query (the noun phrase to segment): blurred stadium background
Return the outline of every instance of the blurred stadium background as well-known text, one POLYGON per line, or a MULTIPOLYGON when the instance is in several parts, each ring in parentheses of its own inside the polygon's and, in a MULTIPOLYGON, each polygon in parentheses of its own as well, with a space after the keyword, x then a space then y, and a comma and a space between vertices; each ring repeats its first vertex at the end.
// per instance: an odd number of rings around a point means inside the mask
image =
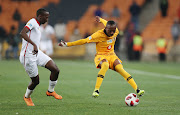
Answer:
MULTIPOLYGON (((128 48, 127 43, 133 41, 128 38, 130 28, 133 24, 133 32, 140 32, 142 37, 144 41, 144 48, 142 54, 141 61, 158 61, 158 53, 156 47, 156 42, 158 38, 162 37, 166 38, 168 42, 167 53, 167 61, 180 61, 180 38, 174 44, 171 29, 174 23, 174 20, 179 20, 180 10, 180 0, 124 0, 61 0, 0 0, 0 45, 1 59, 6 59, 6 52, 12 44, 7 40, 12 32, 13 30, 17 37, 20 31, 24 26, 29 19, 36 16, 36 12, 38 8, 43 8, 47 9, 50 13, 49 23, 53 28, 60 21, 64 24, 65 28, 65 33, 61 39, 68 41, 72 41, 77 39, 77 36, 81 39, 84 38, 98 30, 103 28, 103 25, 95 23, 95 15, 99 15, 104 18, 108 20, 114 20, 117 22, 119 30, 121 30, 120 39, 117 41, 115 50, 122 60, 132 60, 128 58, 128 48), (132 20, 132 13, 130 12, 130 8, 134 1, 135 1, 140 8, 140 12, 138 14, 138 21, 135 25, 132 20), (167 16, 161 16, 160 2, 165 2, 168 1, 167 16), (119 12, 119 16, 114 16, 112 12, 113 12, 114 8, 117 8, 119 12), (73 34, 77 32, 78 29, 78 34, 74 40, 72 38, 73 34), (95 13, 98 8, 102 12, 97 14, 95 13)), ((54 51, 52 57, 55 58, 79 58, 86 59, 93 58, 95 53, 95 49, 94 44, 89 44, 87 45, 68 48, 61 48, 57 46, 58 38, 57 40, 57 36, 53 47, 54 51)), ((21 39, 19 38, 18 43, 18 55, 21 48, 21 39)), ((10 53, 10 56, 13 57, 13 54, 10 53)))
MULTIPOLYGON (((135 12, 139 15, 134 19, 130 10, 134 0, 0 0, 0 87, 1 91, 0 96, 0 115, 26 114, 30 115, 35 114, 40 115, 44 114, 81 115, 92 115, 96 114, 101 115, 121 115, 180 115, 180 90, 179 86, 180 74, 180 38, 175 41, 171 31, 175 21, 180 20, 180 0, 135 0, 135 1, 140 9, 135 12), (60 37, 56 36, 53 40, 54 45, 53 46, 54 51, 52 57, 61 71, 55 91, 63 96, 63 100, 59 101, 45 95, 48 85, 50 71, 43 68, 39 68, 40 79, 40 83, 32 96, 34 102, 36 106, 31 108, 26 106, 23 97, 26 88, 30 80, 22 65, 19 62, 18 57, 21 47, 21 40, 18 34, 25 25, 28 20, 36 16, 36 11, 40 8, 46 8, 50 13, 49 23, 54 29, 56 34, 60 33, 64 36, 60 37), (140 100, 140 104, 136 107, 127 107, 124 101, 124 97, 128 94, 134 91, 119 74, 109 69, 101 87, 101 93, 99 98, 95 99, 91 97, 92 92, 94 88, 96 77, 99 70, 95 68, 93 61, 95 53, 95 44, 89 44, 73 47, 59 47, 57 44, 59 40, 72 41, 84 38, 90 35, 99 29, 103 29, 103 25, 95 23, 95 15, 99 15, 108 20, 116 20, 118 27, 121 31, 116 42, 115 49, 116 54, 122 59, 124 68, 134 77, 138 86, 146 91, 146 93, 140 100), (136 32, 141 33, 144 42, 144 46, 140 61, 133 61, 135 57, 132 51, 132 42, 136 32), (158 62, 158 52, 156 46, 156 41, 162 36, 168 41, 167 52, 167 62, 165 63, 158 62), (167 12, 163 17, 160 8, 160 3, 167 5, 168 4, 167 12), (60 21, 61 27, 55 28, 60 21), (13 51, 17 52, 17 57, 13 55, 13 51), (10 56, 6 56, 8 52, 10 56)), ((179 27, 179 23, 178 21, 177 27, 179 27)), ((180 31, 175 30, 179 33, 180 31)))

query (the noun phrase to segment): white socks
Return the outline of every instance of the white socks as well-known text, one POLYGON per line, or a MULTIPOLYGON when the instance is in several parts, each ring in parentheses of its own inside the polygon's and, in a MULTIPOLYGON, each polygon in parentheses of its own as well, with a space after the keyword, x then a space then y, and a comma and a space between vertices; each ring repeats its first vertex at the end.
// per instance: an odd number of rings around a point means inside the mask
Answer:
MULTIPOLYGON (((53 92, 56 84, 57 83, 57 79, 56 81, 53 81, 49 80, 49 86, 48 91, 53 92)), ((32 93, 34 91, 27 88, 25 95, 25 98, 30 98, 30 96, 32 93)))
POLYGON ((49 86, 48 91, 53 92, 56 84, 57 83, 57 79, 56 81, 53 81, 49 80, 49 86))
POLYGON ((32 93, 34 91, 27 88, 25 95, 25 98, 30 98, 30 96, 32 93))

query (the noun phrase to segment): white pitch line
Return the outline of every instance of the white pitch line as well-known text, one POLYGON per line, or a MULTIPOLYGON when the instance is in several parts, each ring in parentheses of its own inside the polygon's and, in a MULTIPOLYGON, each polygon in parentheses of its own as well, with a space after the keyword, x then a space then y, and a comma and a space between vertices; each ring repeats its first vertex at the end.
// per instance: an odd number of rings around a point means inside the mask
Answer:
POLYGON ((127 70, 130 72, 131 72, 144 75, 149 75, 153 77, 163 77, 172 79, 176 79, 180 80, 180 76, 172 75, 163 74, 159 73, 149 72, 139 70, 131 69, 124 69, 127 70))
MULTIPOLYGON (((126 71, 127 69, 127 72, 132 73, 130 72, 143 75, 153 76, 151 77, 156 77, 167 78, 180 80, 180 76, 174 75, 162 74, 160 73, 150 72, 138 70, 125 68, 126 71)), ((91 64, 92 63, 87 63, 85 67, 95 68, 95 65, 91 64)), ((75 65, 82 65, 78 62, 73 62, 73 61, 69 64, 72 65, 72 64, 75 65)), ((68 64, 69 63, 65 64, 68 65, 68 64)))

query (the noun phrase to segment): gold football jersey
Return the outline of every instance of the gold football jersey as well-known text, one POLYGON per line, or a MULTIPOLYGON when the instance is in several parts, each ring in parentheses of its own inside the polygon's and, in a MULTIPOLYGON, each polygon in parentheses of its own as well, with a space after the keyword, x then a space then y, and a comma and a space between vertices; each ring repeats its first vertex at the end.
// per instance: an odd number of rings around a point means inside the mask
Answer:
POLYGON ((96 53, 98 54, 103 54, 101 55, 106 54, 114 53, 114 46, 116 39, 116 38, 119 33, 118 29, 117 28, 113 36, 109 37, 105 34, 104 29, 100 30, 96 32, 87 38, 86 37, 87 43, 92 43, 92 42, 96 43, 96 53))

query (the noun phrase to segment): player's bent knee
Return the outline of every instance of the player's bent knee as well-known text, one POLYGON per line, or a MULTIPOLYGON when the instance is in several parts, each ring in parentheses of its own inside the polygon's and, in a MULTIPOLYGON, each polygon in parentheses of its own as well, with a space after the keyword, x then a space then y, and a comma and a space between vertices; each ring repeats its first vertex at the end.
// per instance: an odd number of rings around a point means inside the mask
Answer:
POLYGON ((37 81, 32 81, 32 84, 36 86, 37 85, 40 83, 38 79, 37 81))
POLYGON ((120 72, 124 71, 123 66, 122 64, 117 64, 115 67, 115 71, 120 72))
POLYGON ((109 67, 109 63, 107 62, 103 62, 103 67, 104 67, 108 68, 109 67))
POLYGON ((54 70, 55 73, 58 74, 60 73, 59 67, 58 69, 57 66, 54 70))
POLYGON ((103 62, 101 69, 102 68, 108 69, 109 67, 109 63, 107 62, 103 62))
POLYGON ((37 85, 41 82, 39 81, 37 81, 36 84, 37 85))
POLYGON ((60 72, 59 68, 55 65, 56 66, 54 66, 49 70, 54 73, 59 74, 60 72))

